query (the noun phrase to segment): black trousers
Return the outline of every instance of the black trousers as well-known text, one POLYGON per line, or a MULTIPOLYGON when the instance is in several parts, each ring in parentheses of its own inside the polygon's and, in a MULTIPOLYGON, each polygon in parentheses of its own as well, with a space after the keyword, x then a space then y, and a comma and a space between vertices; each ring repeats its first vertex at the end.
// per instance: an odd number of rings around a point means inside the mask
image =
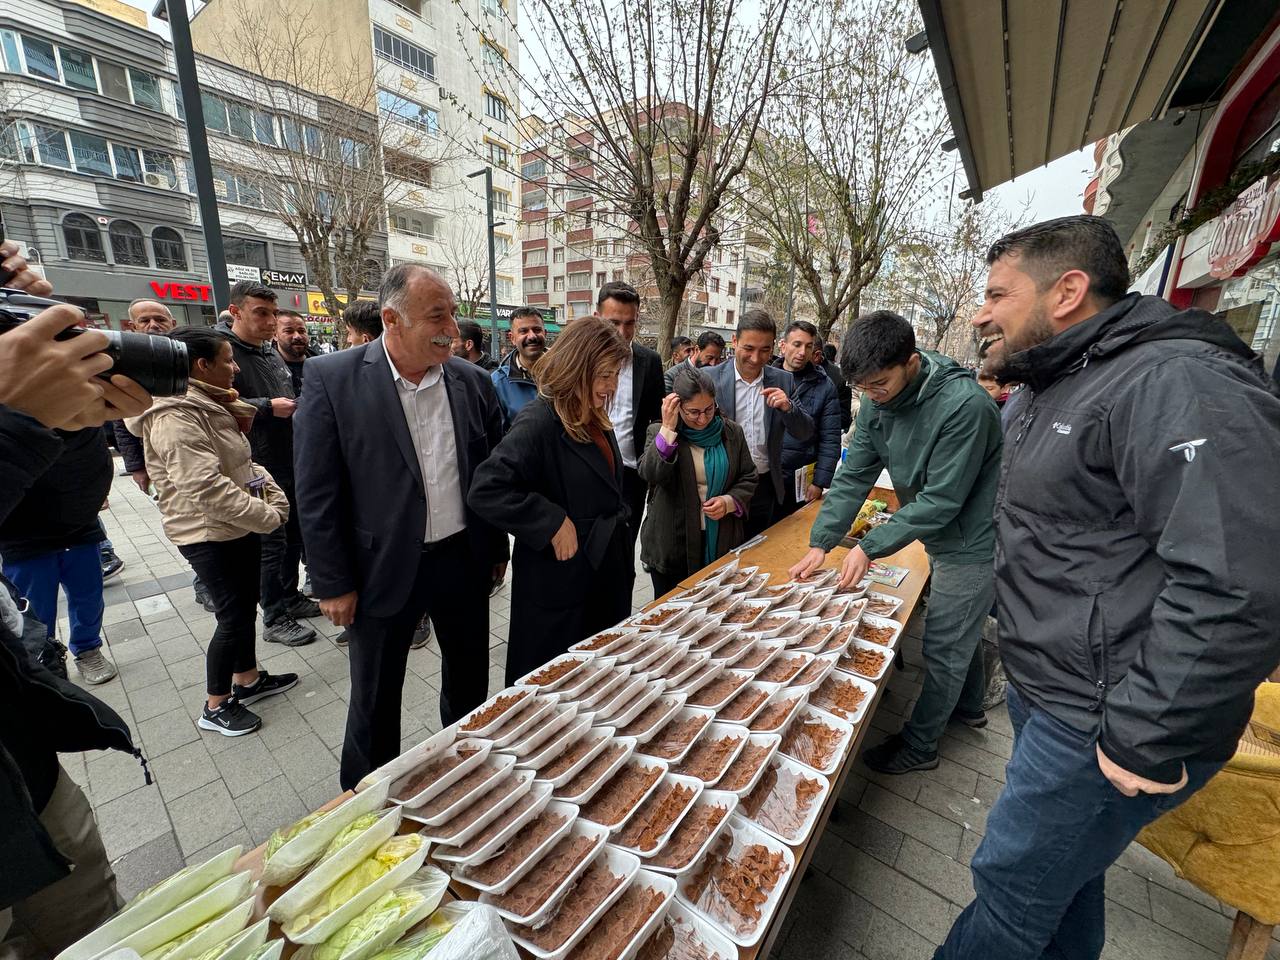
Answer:
POLYGON ((287 615, 288 606, 298 597, 299 577, 299 566, 302 556, 302 541, 293 486, 287 483, 280 485, 290 503, 290 514, 287 522, 273 532, 262 537, 260 577, 260 593, 264 624, 270 625, 287 615))
POLYGON ((232 674, 253 670, 257 666, 255 644, 261 549, 259 534, 248 534, 230 541, 213 541, 179 546, 179 550, 198 576, 215 608, 216 625, 206 656, 206 692, 212 696, 229 695, 232 691, 232 674))
POLYGON ((415 582, 405 607, 391 618, 362 615, 358 604, 354 623, 350 626, 348 648, 352 683, 340 771, 341 788, 350 790, 367 774, 401 753, 401 700, 412 633, 425 612, 430 614, 442 656, 440 719, 446 727, 487 699, 489 635, 488 592, 491 582, 491 567, 474 559, 465 531, 425 548, 420 556, 415 582))
POLYGON ((640 531, 647 494, 647 485, 641 478, 636 469, 623 466, 623 490, 624 498, 629 508, 630 515, 626 524, 627 540, 629 551, 630 565, 627 575, 628 589, 634 589, 636 547, 640 531))
POLYGON ((755 492, 750 503, 744 525, 744 532, 746 539, 752 538, 773 524, 779 508, 771 473, 767 473, 760 476, 755 492))
POLYGON ((674 590, 689 573, 683 573, 665 572, 651 569, 650 574, 653 587, 654 598, 657 599, 674 590))

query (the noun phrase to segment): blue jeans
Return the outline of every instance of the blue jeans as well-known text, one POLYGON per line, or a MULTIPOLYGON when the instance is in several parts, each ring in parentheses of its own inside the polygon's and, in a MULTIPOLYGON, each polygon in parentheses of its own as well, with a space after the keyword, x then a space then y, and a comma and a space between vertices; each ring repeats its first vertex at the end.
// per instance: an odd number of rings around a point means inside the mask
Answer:
POLYGON ((1188 784, 1175 794, 1125 797, 1101 774, 1096 757, 1096 736, 1075 730, 1024 700, 1010 683, 1007 702, 1014 731, 1013 755, 1006 769, 1006 785, 990 813, 985 837, 971 861, 976 898, 960 915, 933 960, 1041 960, 1097 960, 1103 950, 1105 931, 1105 872, 1145 825, 1184 801, 1222 767, 1222 762, 1187 761, 1188 784))
POLYGON ((53 637, 57 618, 57 599, 60 584, 66 594, 70 631, 69 646, 73 655, 77 656, 100 647, 104 607, 102 570, 98 544, 94 543, 18 560, 4 559, 4 571, 30 603, 31 613, 46 625, 49 637, 53 637))
POLYGON ((922 753, 934 753, 953 711, 958 709, 965 714, 981 714, 985 688, 985 676, 980 641, 982 627, 994 597, 994 571, 992 562, 963 564, 932 560, 930 588, 923 640, 924 672, 921 693, 901 734, 908 746, 922 753))

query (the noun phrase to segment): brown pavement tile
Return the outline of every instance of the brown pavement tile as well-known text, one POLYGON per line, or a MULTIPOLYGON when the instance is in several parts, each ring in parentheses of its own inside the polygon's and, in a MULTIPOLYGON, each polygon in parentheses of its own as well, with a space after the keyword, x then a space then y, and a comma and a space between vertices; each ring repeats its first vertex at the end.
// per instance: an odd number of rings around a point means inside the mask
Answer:
POLYGON ((118 891, 125 900, 129 900, 137 894, 180 870, 185 864, 172 830, 167 830, 164 834, 149 841, 137 848, 112 860, 111 865, 116 877, 118 891))
POLYGON ((848 859, 838 867, 833 877, 853 892, 882 910, 900 918, 906 925, 934 943, 940 943, 952 923, 953 911, 949 901, 926 887, 862 851, 854 849, 848 859))
POLYGON ((867 935, 862 946, 862 955, 869 960, 931 960, 937 945, 921 936, 887 913, 881 910, 875 910, 871 918, 867 935))
POLYGON ((211 755, 201 740, 182 746, 149 762, 153 777, 160 789, 162 797, 167 804, 192 791, 218 780, 220 775, 211 755))
POLYGON ((149 758, 159 757, 185 744, 197 741, 201 738, 198 730, 181 705, 138 724, 134 731, 141 737, 143 750, 149 758))
POLYGON ((264 843, 275 829, 286 826, 301 818, 308 812, 297 792, 284 776, 280 775, 235 799, 235 805, 253 842, 257 844, 264 843))
MULTIPOLYGON (((1149 889, 1150 885, 1149 881, 1120 866, 1113 866, 1107 871, 1105 879, 1106 895, 1134 912, 1144 917, 1152 917, 1152 900, 1149 889)), ((1208 909, 1192 902, 1191 906, 1197 909, 1208 909)))
POLYGON ((1108 900, 1106 942, 1102 957, 1106 960, 1196 960, 1220 960, 1225 954, 1225 939, 1219 949, 1211 950, 1130 910, 1113 900, 1108 900))
POLYGON ((905 837, 895 865, 900 872, 924 885, 960 907, 966 906, 974 897, 971 872, 967 866, 910 837, 905 837))
POLYGON ((95 804, 94 813, 108 858, 115 859, 170 831, 170 824, 159 788, 154 785, 145 786, 106 802, 95 804))
POLYGON ((887 791, 871 783, 859 806, 863 811, 910 836, 914 837, 946 855, 954 857, 958 853, 963 827, 952 821, 887 791))

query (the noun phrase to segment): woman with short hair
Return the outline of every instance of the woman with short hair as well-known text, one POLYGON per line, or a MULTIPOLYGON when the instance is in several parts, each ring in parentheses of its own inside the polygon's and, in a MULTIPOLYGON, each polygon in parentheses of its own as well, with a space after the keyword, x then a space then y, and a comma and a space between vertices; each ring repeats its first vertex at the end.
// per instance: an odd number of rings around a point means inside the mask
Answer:
POLYGON ((147 471, 156 488, 165 533, 193 567, 214 606, 217 623, 206 654, 206 701, 196 725, 232 738, 251 733, 261 727, 261 719, 246 706, 295 686, 298 679, 294 673, 272 675, 256 665, 256 626, 259 595, 260 536, 278 529, 288 517, 289 505, 284 493, 263 467, 253 462, 247 436, 255 417, 255 408, 241 400, 231 385, 237 372, 230 340, 208 327, 181 327, 169 335, 186 346, 191 370, 187 394, 159 399, 144 414, 126 421, 127 428, 142 439, 147 471))
POLYGON ((475 473, 468 499, 470 506, 489 523, 515 537, 506 678, 508 684, 564 652, 571 645, 624 619, 631 611, 630 571, 634 562, 626 531, 626 503, 623 493, 623 464, 607 409, 630 350, 611 324, 596 317, 576 318, 532 368, 539 394, 520 411, 506 436, 475 473))
POLYGON ((686 366, 678 370, 673 379, 673 392, 664 399, 661 422, 650 426, 637 471, 650 490, 647 510, 641 533, 641 559, 650 572, 656 599, 673 590, 680 582, 745 541, 744 517, 757 485, 757 474, 741 426, 720 416, 716 405, 714 381, 703 371, 686 366))

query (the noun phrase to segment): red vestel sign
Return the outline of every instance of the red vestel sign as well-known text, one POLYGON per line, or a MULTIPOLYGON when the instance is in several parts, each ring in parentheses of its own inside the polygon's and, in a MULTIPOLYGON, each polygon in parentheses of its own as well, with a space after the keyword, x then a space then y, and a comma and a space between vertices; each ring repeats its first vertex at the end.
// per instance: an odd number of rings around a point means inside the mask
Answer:
POLYGON ((152 280, 150 284, 157 298, 184 301, 210 302, 212 298, 212 290, 210 285, 200 284, 186 284, 171 282, 161 282, 152 280))
POLYGON ((1222 279, 1238 276, 1265 256, 1273 243, 1280 239, 1280 179, 1270 185, 1264 177, 1251 185, 1217 218, 1209 252, 1210 275, 1222 279))

